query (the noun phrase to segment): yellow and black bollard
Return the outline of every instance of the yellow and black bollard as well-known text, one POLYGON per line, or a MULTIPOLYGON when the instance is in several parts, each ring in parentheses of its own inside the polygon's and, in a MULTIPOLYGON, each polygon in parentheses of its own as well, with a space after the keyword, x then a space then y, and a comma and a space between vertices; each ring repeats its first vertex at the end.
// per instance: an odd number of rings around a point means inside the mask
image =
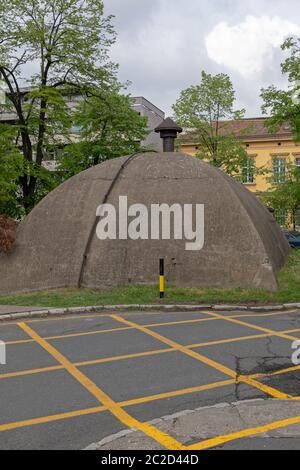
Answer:
POLYGON ((165 284, 164 267, 164 259, 160 259, 159 261, 160 275, 160 298, 164 298, 165 288, 165 284))

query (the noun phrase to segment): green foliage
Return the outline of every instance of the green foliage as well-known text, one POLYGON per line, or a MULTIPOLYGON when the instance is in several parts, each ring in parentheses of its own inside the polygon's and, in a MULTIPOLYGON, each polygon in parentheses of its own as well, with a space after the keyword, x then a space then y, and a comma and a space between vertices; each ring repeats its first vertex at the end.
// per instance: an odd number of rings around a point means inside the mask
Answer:
MULTIPOLYGON (((282 50, 289 52, 289 56, 281 65, 282 73, 286 74, 290 85, 289 90, 286 91, 278 89, 274 85, 262 90, 261 96, 264 102, 262 109, 265 114, 271 114, 267 122, 268 127, 271 132, 278 130, 280 126, 289 124, 295 141, 300 141, 300 39, 288 38, 282 46, 282 50)), ((295 228, 295 213, 300 210, 300 169, 290 164, 288 166, 284 181, 277 184, 275 180, 269 179, 272 184, 272 189, 265 195, 265 201, 275 209, 281 209, 289 212, 291 217, 292 222, 295 228)))
POLYGON ((6 214, 10 216, 18 218, 21 214, 21 209, 18 200, 18 178, 22 173, 23 161, 23 157, 20 151, 15 147, 16 130, 10 125, 1 124, 0 127, 0 214, 6 214))
POLYGON ((288 38, 282 46, 282 49, 288 51, 290 55, 281 65, 282 73, 287 75, 288 80, 290 84, 290 89, 286 91, 278 89, 273 85, 261 90, 261 96, 264 102, 262 109, 264 114, 268 114, 271 116, 266 123, 271 131, 275 131, 283 124, 289 124, 295 140, 300 141, 300 38, 298 39, 288 38))
POLYGON ((158 285, 131 285, 99 290, 85 289, 58 289, 0 298, 0 305, 17 305, 43 307, 68 307, 97 305, 140 304, 178 303, 217 304, 248 304, 253 305, 258 304, 273 305, 277 303, 300 302, 300 250, 291 250, 287 264, 279 274, 279 289, 275 292, 270 292, 260 289, 249 289, 195 288, 167 286, 165 299, 160 301, 158 285))
POLYGON ((179 98, 173 107, 175 118, 182 126, 195 132, 200 149, 197 156, 208 161, 212 164, 223 169, 230 174, 234 174, 238 173, 243 161, 247 155, 242 143, 234 136, 229 123, 223 122, 230 120, 241 119, 244 114, 245 110, 234 110, 234 105, 235 95, 230 78, 224 74, 212 75, 208 74, 203 71, 201 77, 201 84, 190 87, 182 91, 179 98))
POLYGON ((284 182, 280 183, 275 183, 270 177, 269 180, 272 184, 271 190, 266 193, 263 197, 264 202, 271 207, 276 210, 284 210, 289 212, 294 229, 295 229, 295 218, 296 214, 300 209, 300 167, 290 164, 287 169, 284 182))
POLYGON ((22 173, 18 179, 19 185, 18 196, 27 213, 46 191, 57 184, 57 176, 42 168, 43 161, 47 159, 48 153, 56 144, 62 146, 69 143, 69 134, 73 119, 73 109, 68 103, 68 97, 76 95, 87 96, 91 90, 97 89, 105 93, 116 84, 116 72, 117 66, 109 61, 108 54, 109 48, 116 39, 111 22, 112 16, 104 17, 103 0, 0 0, 0 74, 7 87, 7 103, 2 107, 5 112, 13 112, 16 117, 14 149, 13 154, 18 154, 21 147, 23 156, 22 173), (30 86, 31 91, 22 89, 24 69, 36 71, 26 77, 26 85, 30 86))
POLYGON ((79 104, 74 119, 74 124, 79 130, 77 138, 78 142, 72 143, 64 148, 58 159, 59 163, 59 169, 64 178, 67 178, 94 165, 98 164, 108 159, 119 157, 119 156, 131 154, 140 150, 140 141, 144 139, 148 133, 147 126, 147 119, 142 117, 131 108, 131 104, 130 97, 122 95, 116 90, 97 96, 97 89, 94 96, 88 97, 79 104))

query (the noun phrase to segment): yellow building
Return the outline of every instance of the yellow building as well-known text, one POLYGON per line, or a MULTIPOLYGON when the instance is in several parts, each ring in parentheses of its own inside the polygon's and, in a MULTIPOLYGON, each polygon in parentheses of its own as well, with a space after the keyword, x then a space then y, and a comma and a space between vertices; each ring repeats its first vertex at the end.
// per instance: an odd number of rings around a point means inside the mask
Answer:
MULTIPOLYGON (((233 133, 237 138, 242 140, 249 157, 245 165, 241 170, 241 180, 245 187, 259 196, 268 190, 272 186, 269 180, 272 176, 275 181, 283 181, 288 163, 294 163, 300 167, 300 145, 294 142, 292 136, 289 125, 284 125, 275 133, 269 133, 265 126, 266 118, 254 118, 228 122, 224 127, 225 132, 233 133), (255 168, 267 170, 262 174, 256 174, 255 168)), ((191 155, 196 155, 199 150, 196 133, 192 132, 184 132, 180 138, 180 150, 191 155)), ((283 211, 276 214, 276 218, 281 225, 286 225, 288 215, 283 211)), ((300 213, 296 224, 300 226, 300 213)))

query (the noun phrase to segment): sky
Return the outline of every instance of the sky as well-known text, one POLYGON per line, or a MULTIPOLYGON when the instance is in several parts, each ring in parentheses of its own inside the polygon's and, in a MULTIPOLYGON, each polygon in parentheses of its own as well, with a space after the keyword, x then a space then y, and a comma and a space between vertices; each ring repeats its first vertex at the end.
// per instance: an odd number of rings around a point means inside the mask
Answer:
POLYGON ((179 96, 181 90, 199 83, 202 69, 211 74, 226 73, 231 77, 236 93, 236 109, 246 108, 246 117, 261 116, 260 88, 273 84, 281 88, 287 88, 287 78, 282 76, 280 65, 286 54, 279 47, 287 36, 300 36, 300 0, 104 0, 106 14, 116 15, 113 21, 117 35, 117 40, 111 51, 111 59, 119 64, 119 77, 121 81, 131 81, 128 91, 132 96, 143 96, 160 108, 168 115, 172 115, 172 106, 179 96))

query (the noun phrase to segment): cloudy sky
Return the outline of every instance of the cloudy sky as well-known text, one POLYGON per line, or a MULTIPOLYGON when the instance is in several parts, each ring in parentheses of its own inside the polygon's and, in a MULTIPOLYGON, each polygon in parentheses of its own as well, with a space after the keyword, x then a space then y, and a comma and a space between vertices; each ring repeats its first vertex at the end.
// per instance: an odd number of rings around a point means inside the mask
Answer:
POLYGON ((132 95, 144 96, 169 114, 181 90, 193 84, 199 84, 201 69, 214 74, 223 72, 230 75, 236 91, 236 107, 246 108, 248 117, 261 115, 260 89, 271 84, 286 88, 286 80, 281 76, 280 63, 284 56, 280 46, 286 36, 293 35, 300 35, 300 7, 299 0, 105 0, 106 14, 115 14, 114 24, 119 37, 111 52, 112 59, 120 64, 119 76, 122 81, 128 80, 132 82, 129 91, 132 95))

